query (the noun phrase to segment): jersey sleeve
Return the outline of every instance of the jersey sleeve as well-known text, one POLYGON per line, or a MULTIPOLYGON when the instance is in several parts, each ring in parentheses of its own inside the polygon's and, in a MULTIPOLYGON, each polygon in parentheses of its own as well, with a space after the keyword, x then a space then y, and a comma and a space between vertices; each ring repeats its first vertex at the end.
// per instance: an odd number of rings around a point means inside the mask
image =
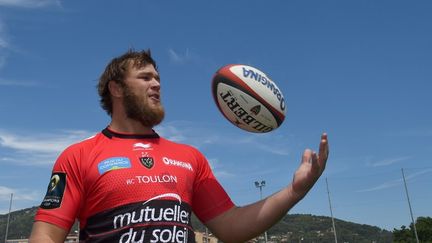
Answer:
POLYGON ((71 146, 64 151, 58 158, 54 164, 51 177, 48 185, 46 194, 35 216, 35 221, 41 221, 53 224, 66 230, 69 231, 76 219, 80 208, 83 195, 83 187, 80 164, 81 159, 79 147, 77 146, 71 146))
POLYGON ((218 181, 214 175, 206 158, 200 152, 196 151, 197 153, 197 158, 199 163, 196 180, 195 181, 193 191, 193 199, 192 206, 194 212, 201 221, 205 223, 206 222, 221 214, 234 206, 234 204, 226 192, 218 181))

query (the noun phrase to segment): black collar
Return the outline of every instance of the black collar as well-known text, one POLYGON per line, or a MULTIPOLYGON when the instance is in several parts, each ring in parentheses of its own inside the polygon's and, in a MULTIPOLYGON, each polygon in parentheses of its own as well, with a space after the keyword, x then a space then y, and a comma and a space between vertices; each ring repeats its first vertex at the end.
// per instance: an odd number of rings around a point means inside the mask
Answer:
POLYGON ((102 134, 111 139, 114 137, 125 139, 145 139, 160 138, 158 134, 153 130, 153 134, 123 134, 115 132, 111 130, 108 127, 102 130, 102 134))

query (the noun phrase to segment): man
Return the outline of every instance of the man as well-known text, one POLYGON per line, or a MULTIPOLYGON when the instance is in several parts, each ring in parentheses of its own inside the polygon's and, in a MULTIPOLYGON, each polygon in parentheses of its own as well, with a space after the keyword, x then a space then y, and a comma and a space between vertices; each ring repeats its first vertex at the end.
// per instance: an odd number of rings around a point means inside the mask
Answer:
POLYGON ((281 219, 292 207, 306 195, 323 172, 328 155, 328 143, 326 134, 322 134, 318 154, 308 149, 304 151, 301 164, 295 174, 292 182, 284 189, 265 199, 244 207, 236 207, 214 176, 205 157, 193 147, 172 142, 160 137, 152 128, 163 120, 164 112, 160 98, 160 79, 156 64, 148 51, 130 51, 112 60, 101 76, 98 86, 102 106, 112 118, 111 123, 103 131, 88 139, 68 147, 56 160, 47 193, 35 217, 30 242, 63 242, 76 219, 80 220, 80 242, 195 242, 191 223, 192 210, 204 224, 223 242, 243 242, 259 235, 281 219))

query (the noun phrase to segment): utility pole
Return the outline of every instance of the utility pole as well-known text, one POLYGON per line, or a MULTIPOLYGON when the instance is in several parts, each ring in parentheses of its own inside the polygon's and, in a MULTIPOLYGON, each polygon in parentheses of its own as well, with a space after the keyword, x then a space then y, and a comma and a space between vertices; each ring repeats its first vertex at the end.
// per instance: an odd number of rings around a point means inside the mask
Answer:
MULTIPOLYGON (((255 181, 255 185, 257 189, 258 187, 260 191, 260 199, 261 201, 263 197, 262 196, 262 189, 266 184, 266 183, 263 179, 261 182, 255 181)), ((267 231, 264 232, 265 238, 265 242, 267 243, 267 231)))
POLYGON ((335 243, 337 243, 337 235, 335 225, 332 209, 332 206, 330 198, 330 194, 329 190, 328 181, 326 177, 326 182, 327 188, 328 198, 330 210, 332 222, 333 229, 334 233, 335 243))
POLYGON ((4 242, 6 243, 7 242, 8 234, 10 220, 11 210, 13 197, 13 193, 11 193, 10 202, 9 211, 7 220, 6 229, 5 236, 5 240, 4 242))
POLYGON ((403 168, 401 169, 404 183, 405 189, 406 194, 409 207, 411 217, 414 231, 416 240, 417 243, 419 243, 418 235, 417 232, 415 222, 413 215, 412 209, 409 196, 407 187, 404 173, 404 169, 403 168))

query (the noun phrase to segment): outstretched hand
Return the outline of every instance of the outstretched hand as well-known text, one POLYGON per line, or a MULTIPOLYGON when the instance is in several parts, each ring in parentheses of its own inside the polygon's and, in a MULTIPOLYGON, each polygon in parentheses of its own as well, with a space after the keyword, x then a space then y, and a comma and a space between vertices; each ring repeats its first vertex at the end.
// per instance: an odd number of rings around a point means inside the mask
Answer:
POLYGON ((321 137, 318 154, 308 149, 304 151, 301 164, 295 173, 292 183, 280 191, 260 201, 241 207, 234 207, 206 222, 207 227, 220 239, 224 242, 244 242, 257 236, 262 233, 280 220, 295 204, 301 200, 312 187, 324 171, 329 152, 327 134, 323 133, 321 137))
POLYGON ((295 173, 293 178, 292 187, 294 191, 298 196, 303 197, 305 196, 307 192, 311 189, 323 172, 325 168, 329 153, 329 146, 328 144, 327 133, 322 133, 321 138, 318 155, 316 152, 309 149, 306 149, 303 154, 301 163, 299 167, 295 173))

